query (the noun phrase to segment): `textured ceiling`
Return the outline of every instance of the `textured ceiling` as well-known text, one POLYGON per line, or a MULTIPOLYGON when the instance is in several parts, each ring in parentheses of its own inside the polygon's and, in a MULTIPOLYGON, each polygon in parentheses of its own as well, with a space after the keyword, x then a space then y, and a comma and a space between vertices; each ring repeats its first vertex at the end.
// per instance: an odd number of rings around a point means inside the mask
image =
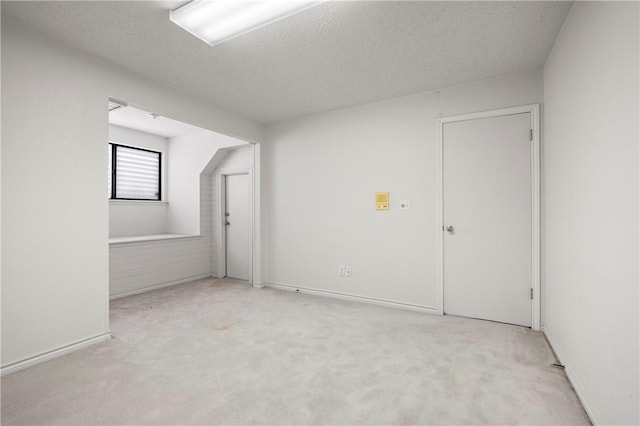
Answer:
POLYGON ((109 123, 123 127, 129 128, 167 138, 170 138, 200 130, 201 131, 205 130, 179 121, 162 116, 153 117, 152 113, 130 106, 115 109, 109 112, 109 123))
POLYGON ((329 2, 212 48, 168 21, 168 10, 181 2, 132 1, 42 2, 8 2, 2 1, 2 16, 28 24, 49 35, 164 84, 201 98, 221 108, 268 123, 296 116, 345 107, 426 90, 430 90, 539 67, 543 65, 571 5, 566 2, 435 2, 335 1, 329 2))

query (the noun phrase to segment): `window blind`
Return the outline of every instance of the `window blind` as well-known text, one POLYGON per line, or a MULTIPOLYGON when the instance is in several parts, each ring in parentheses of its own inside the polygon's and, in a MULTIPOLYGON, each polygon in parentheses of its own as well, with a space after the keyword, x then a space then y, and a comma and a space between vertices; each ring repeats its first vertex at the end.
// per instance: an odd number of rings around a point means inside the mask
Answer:
POLYGON ((136 148, 132 148, 118 145, 114 145, 115 149, 112 149, 110 156, 110 163, 115 168, 110 175, 109 183, 110 197, 117 199, 152 200, 160 200, 160 153, 136 148), (112 186, 114 177, 115 179, 115 192, 112 186))

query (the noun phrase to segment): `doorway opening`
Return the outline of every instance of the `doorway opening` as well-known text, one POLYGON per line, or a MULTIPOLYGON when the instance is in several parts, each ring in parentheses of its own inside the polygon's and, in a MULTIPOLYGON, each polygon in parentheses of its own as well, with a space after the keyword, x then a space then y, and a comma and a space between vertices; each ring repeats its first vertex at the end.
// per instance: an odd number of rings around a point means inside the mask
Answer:
POLYGON ((245 141, 172 119, 150 110, 112 99, 109 103, 108 141, 105 141, 105 154, 109 147, 109 188, 103 188, 109 199, 108 205, 110 226, 109 245, 109 298, 114 299, 209 277, 217 277, 222 267, 217 263, 216 242, 218 233, 215 220, 216 199, 212 196, 216 183, 216 167, 232 156, 230 150, 251 150, 251 169, 253 169, 253 145, 245 141), (130 192, 121 195, 125 189, 130 192))

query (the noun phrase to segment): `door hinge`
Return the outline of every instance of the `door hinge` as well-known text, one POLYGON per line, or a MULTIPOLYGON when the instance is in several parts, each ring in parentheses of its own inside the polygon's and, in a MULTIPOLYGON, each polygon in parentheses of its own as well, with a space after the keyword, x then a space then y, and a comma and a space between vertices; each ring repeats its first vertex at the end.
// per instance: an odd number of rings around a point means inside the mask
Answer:
POLYGON ((530 141, 533 141, 533 129, 530 129, 530 141))
POLYGON ((532 287, 530 290, 530 297, 532 301, 534 297, 534 291, 532 287))

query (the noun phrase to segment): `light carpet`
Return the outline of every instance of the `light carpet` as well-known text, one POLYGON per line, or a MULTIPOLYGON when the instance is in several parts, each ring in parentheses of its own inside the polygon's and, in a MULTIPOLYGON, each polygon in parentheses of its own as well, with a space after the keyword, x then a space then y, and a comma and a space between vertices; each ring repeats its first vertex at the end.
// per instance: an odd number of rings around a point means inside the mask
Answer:
POLYGON ((551 366, 555 360, 542 334, 525 328, 485 321, 413 312, 271 289, 257 289, 230 280, 209 279, 111 301, 111 341, 5 376, 2 380, 2 425, 76 424, 85 425, 163 424, 168 425, 207 424, 530 424, 590 424, 563 371, 551 366))

